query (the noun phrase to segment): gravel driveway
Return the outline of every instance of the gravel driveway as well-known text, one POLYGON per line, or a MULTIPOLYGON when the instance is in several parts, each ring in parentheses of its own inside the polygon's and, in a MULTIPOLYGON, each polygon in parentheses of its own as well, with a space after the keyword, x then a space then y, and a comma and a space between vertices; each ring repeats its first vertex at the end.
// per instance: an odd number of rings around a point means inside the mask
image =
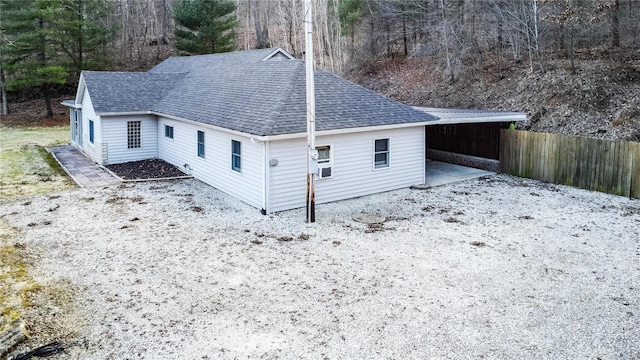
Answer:
POLYGON ((276 358, 343 359, 376 358, 632 359, 640 357, 640 201, 621 197, 498 175, 421 191, 408 189, 318 206, 316 224, 304 224, 304 209, 263 216, 256 210, 196 180, 138 183, 100 189, 79 189, 59 193, 60 197, 39 196, 17 201, 0 200, 0 216, 21 231, 18 240, 39 255, 34 277, 42 283, 65 281, 77 289, 74 307, 84 320, 76 325, 77 341, 61 359, 153 359, 276 358), (381 226, 371 226, 353 221, 351 215, 360 212, 376 213, 389 219, 381 226))

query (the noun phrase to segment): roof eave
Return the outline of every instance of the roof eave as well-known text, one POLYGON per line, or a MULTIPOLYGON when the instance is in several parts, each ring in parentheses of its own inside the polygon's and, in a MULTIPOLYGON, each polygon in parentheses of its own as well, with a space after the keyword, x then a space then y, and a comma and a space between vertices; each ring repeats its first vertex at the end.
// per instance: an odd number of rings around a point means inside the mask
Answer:
POLYGON ((286 51, 280 47, 278 47, 271 53, 262 59, 262 61, 268 60, 277 54, 280 53, 292 60, 296 59, 295 58, 294 56, 290 54, 286 51))
POLYGON ((61 101, 60 104, 66 107, 77 109, 81 109, 82 107, 82 105, 77 103, 70 104, 72 103, 65 101, 61 101))
MULTIPOLYGON (((145 111, 143 112, 124 112, 96 113, 100 116, 147 115, 154 115, 209 128, 227 133, 245 137, 252 138, 257 141, 273 141, 294 139, 307 137, 307 133, 303 132, 283 134, 260 135, 226 128, 205 123, 155 111, 145 111)), ((324 136, 362 132, 369 131, 377 131, 402 128, 417 127, 428 125, 436 120, 406 123, 373 126, 345 128, 340 129, 324 130, 316 131, 316 136, 324 136)))
POLYGON ((511 122, 519 122, 527 120, 527 116, 524 114, 521 115, 513 115, 497 116, 493 116, 489 118, 480 118, 476 117, 468 118, 460 117, 462 118, 454 118, 442 119, 434 120, 426 125, 452 125, 457 124, 488 123, 511 122))
MULTIPOLYGON (((338 129, 324 130, 315 131, 316 136, 326 136, 344 134, 373 131, 379 131, 423 126, 428 125, 437 120, 432 120, 428 121, 392 124, 361 127, 355 127, 338 129)), ((308 135, 305 131, 300 133, 283 134, 266 136, 264 137, 271 141, 280 140, 285 140, 299 138, 304 138, 308 135)))
POLYGON ((158 115, 151 111, 128 111, 126 112, 96 112, 97 117, 98 116, 125 116, 144 115, 158 115))

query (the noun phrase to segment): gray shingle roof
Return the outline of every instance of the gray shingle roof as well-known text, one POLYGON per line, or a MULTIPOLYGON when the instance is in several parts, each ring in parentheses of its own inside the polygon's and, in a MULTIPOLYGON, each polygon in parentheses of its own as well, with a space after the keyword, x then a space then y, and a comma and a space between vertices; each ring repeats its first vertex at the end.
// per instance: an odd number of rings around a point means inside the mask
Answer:
MULTIPOLYGON (((97 112, 148 110, 260 136, 306 132, 305 63, 298 60, 276 61, 261 61, 276 49, 249 51, 186 57, 172 57, 145 73, 85 72, 85 79, 97 112)), ((425 122, 435 120, 434 116, 384 97, 325 71, 317 70, 315 74, 316 114, 316 127, 318 131, 373 126, 425 122)))
POLYGON ((94 110, 98 113, 149 111, 164 98, 171 88, 180 82, 185 75, 184 73, 164 73, 160 74, 137 72, 107 72, 83 71, 82 75, 89 90, 94 110))

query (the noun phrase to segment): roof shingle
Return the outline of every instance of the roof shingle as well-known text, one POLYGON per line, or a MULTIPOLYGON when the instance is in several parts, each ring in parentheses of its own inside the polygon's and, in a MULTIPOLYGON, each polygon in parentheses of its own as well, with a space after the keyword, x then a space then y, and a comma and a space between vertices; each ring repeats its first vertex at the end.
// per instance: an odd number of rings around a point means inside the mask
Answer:
MULTIPOLYGON (((148 110, 260 136, 299 133, 306 132, 305 63, 299 60, 275 61, 262 61, 277 49, 263 49, 231 53, 169 58, 146 73, 83 72, 96 112, 120 112, 148 110)), ((315 70, 316 117, 316 129, 320 131, 373 126, 424 122, 438 119, 431 115, 387 98, 322 70, 315 70)))

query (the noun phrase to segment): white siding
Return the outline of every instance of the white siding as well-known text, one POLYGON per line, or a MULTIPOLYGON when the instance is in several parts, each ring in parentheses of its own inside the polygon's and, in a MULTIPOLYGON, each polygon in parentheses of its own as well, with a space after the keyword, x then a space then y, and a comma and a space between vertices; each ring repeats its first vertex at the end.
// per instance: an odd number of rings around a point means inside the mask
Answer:
POLYGON ((101 118, 97 116, 94 110, 89 93, 85 87, 82 99, 82 135, 83 139, 82 150, 93 160, 103 165, 102 143, 101 118), (90 120, 94 121, 94 143, 89 142, 89 129, 90 131, 89 122, 90 120))
POLYGON ((259 142, 253 143, 250 138, 228 134, 201 126, 160 117, 158 123, 158 157, 184 170, 184 165, 188 164, 194 177, 249 204, 258 208, 264 208, 263 200, 264 186, 263 182, 264 166, 264 144, 259 142), (241 150, 242 173, 231 170, 231 140, 241 141, 241 150), (197 157, 197 131, 203 131, 205 135, 205 158, 197 157), (170 139, 165 137, 164 125, 174 126, 174 138, 170 139))
POLYGON ((105 164, 113 164, 155 158, 158 156, 157 145, 158 134, 157 117, 153 115, 137 115, 133 116, 102 116, 102 138, 103 148, 107 151, 104 155, 105 164), (128 148, 128 121, 141 121, 140 137, 141 143, 140 148, 128 148))
MULTIPOLYGON (((316 203, 324 203, 403 188, 424 182, 424 127, 408 128, 318 137, 315 146, 330 145, 333 158, 332 177, 316 180, 316 203), (374 169, 373 159, 374 149, 374 139, 390 138, 390 167, 382 169, 374 169)), ((269 146, 269 159, 278 159, 278 165, 270 168, 269 181, 270 187, 268 212, 281 211, 305 206, 306 188, 306 139, 272 141, 269 146)))

